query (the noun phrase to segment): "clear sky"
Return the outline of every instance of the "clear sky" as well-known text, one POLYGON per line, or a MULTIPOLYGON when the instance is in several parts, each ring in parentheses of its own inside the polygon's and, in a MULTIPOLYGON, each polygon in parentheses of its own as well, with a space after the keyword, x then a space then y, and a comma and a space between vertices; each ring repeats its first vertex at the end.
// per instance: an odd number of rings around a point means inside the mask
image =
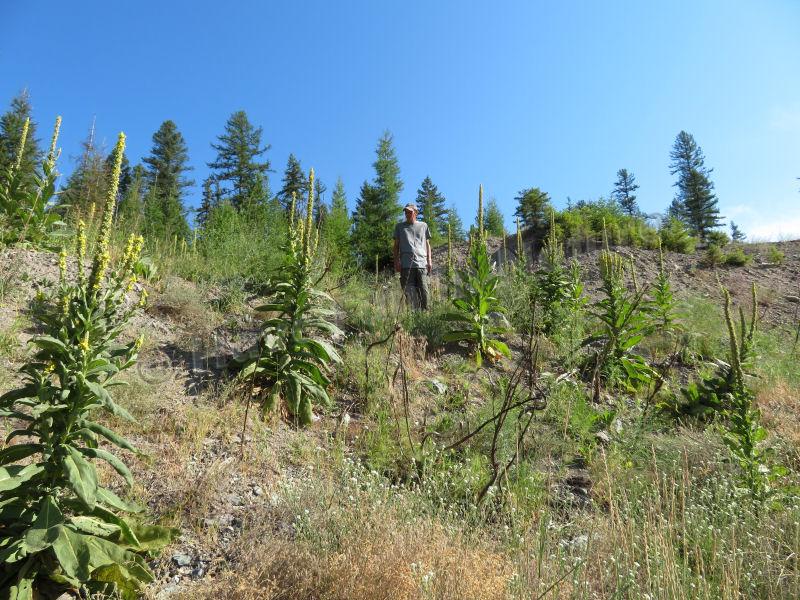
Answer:
POLYGON ((621 167, 636 175, 640 207, 647 212, 663 212, 675 194, 668 168, 670 148, 681 129, 691 133, 704 152, 718 196, 721 214, 732 219, 752 238, 800 238, 800 1, 790 0, 599 1, 594 0, 524 1, 252 1, 25 2, 0 0, 0 112, 27 86, 44 144, 57 114, 63 115, 61 172, 67 176, 93 121, 110 149, 120 129, 128 135, 128 156, 134 164, 150 152, 153 134, 164 120, 174 120, 186 140, 197 186, 189 202, 198 203, 201 183, 215 154, 211 147, 232 112, 245 109, 252 123, 262 126, 273 169, 269 187, 277 192, 290 151, 331 188, 341 175, 352 209, 363 181, 372 178, 377 141, 387 127, 392 133, 405 187, 401 201, 411 201, 426 174, 458 209, 465 224, 474 220, 479 183, 488 198, 496 198, 510 228, 519 189, 540 186, 560 209, 572 200, 607 198, 621 167))

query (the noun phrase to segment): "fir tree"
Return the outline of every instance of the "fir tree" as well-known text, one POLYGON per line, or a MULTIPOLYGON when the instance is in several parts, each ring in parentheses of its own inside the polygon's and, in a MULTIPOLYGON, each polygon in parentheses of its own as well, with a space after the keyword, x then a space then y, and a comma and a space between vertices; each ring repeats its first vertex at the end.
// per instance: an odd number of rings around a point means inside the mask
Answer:
POLYGON ((317 227, 321 228, 325 221, 328 215, 328 208, 325 202, 324 197, 328 187, 322 182, 321 178, 315 178, 314 183, 315 192, 314 213, 314 221, 317 227))
POLYGON ((324 238, 328 242, 330 250, 338 256, 343 257, 347 255, 349 251, 350 239, 350 232, 352 224, 347 207, 347 200, 345 190, 340 176, 333 191, 330 209, 327 217, 324 221, 322 227, 324 238))
POLYGON ((299 160, 290 153, 282 181, 282 187, 277 196, 287 214, 291 208, 293 193, 298 204, 302 198, 306 198, 308 194, 308 179, 302 168, 299 160))
POLYGON ((376 174, 373 183, 364 182, 353 216, 353 234, 352 239, 356 255, 361 259, 362 265, 372 265, 376 255, 380 263, 385 265, 392 262, 393 231, 398 215, 403 212, 399 202, 399 195, 403 188, 399 166, 392 144, 393 138, 388 129, 379 140, 376 152, 376 160, 373 164, 376 174))
POLYGON ((429 176, 426 176, 417 192, 416 202, 420 209, 420 213, 419 217, 426 222, 429 228, 431 236, 430 242, 434 246, 438 245, 446 241, 447 231, 447 209, 445 206, 445 198, 438 190, 436 185, 432 182, 429 176))
POLYGON ((183 137, 172 120, 164 121, 153 137, 153 145, 150 156, 144 158, 143 162, 147 165, 146 172, 147 194, 145 198, 144 212, 147 222, 147 231, 151 234, 159 237, 186 236, 189 231, 183 200, 186 194, 186 189, 196 183, 186 178, 185 173, 194 169, 188 165, 188 151, 183 137))
POLYGON ((617 171, 617 180, 611 195, 619 204, 624 212, 631 216, 635 216, 639 213, 639 209, 636 200, 635 190, 640 187, 635 182, 635 176, 624 168, 617 171))
POLYGON ((24 90, 12 100, 9 110, 0 119, 0 184, 2 184, 3 174, 15 164, 25 121, 29 119, 25 145, 20 163, 20 171, 28 175, 34 172, 42 156, 39 145, 40 141, 36 137, 37 126, 32 117, 32 110, 30 102, 30 96, 27 90, 24 90))
POLYGON ((230 188, 223 188, 223 194, 237 210, 241 210, 258 174, 268 183, 269 161, 259 162, 260 157, 271 147, 260 145, 263 132, 262 127, 254 127, 249 121, 244 111, 237 111, 230 116, 226 123, 224 133, 218 137, 219 144, 212 144, 212 148, 217 151, 217 158, 207 166, 215 171, 214 176, 217 181, 229 183, 230 188))
POLYGON ((464 230, 463 223, 454 204, 451 204, 446 213, 446 217, 445 228, 449 227, 451 234, 451 240, 454 242, 462 242, 466 240, 466 236, 464 230))
POLYGON ((483 227, 486 236, 493 237, 499 237, 503 236, 505 232, 504 223, 504 216, 501 211, 497 202, 496 199, 492 198, 487 203, 484 213, 484 220, 483 227))
POLYGON ((514 199, 519 203, 514 213, 514 217, 519 217, 525 227, 531 227, 542 228, 548 223, 551 206, 551 200, 548 194, 537 187, 522 189, 514 199))
POLYGON ((677 136, 670 155, 670 173, 679 177, 675 185, 678 189, 676 199, 681 205, 684 220, 698 237, 704 241, 709 231, 717 227, 720 223, 721 219, 717 205, 717 200, 712 191, 713 185, 709 178, 711 170, 704 167, 704 155, 692 136, 685 131, 681 131, 677 136))

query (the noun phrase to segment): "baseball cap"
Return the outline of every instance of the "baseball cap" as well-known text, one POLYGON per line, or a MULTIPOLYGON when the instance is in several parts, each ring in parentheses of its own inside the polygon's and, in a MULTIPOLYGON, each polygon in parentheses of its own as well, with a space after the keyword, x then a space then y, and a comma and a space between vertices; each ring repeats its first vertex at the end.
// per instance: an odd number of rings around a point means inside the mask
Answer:
POLYGON ((419 212, 418 206, 415 203, 411 202, 407 204, 406 204, 404 208, 404 212, 406 210, 410 210, 415 212, 419 212))

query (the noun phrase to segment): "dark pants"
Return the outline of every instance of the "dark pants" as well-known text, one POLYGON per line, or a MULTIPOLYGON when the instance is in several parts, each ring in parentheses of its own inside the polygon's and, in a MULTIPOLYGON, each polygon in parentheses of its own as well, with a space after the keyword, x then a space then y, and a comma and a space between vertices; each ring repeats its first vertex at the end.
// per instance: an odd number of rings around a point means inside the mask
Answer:
POLYGON ((401 271, 401 287, 404 293, 410 308, 414 310, 422 309, 427 311, 429 307, 429 282, 430 278, 426 268, 403 268, 401 271))

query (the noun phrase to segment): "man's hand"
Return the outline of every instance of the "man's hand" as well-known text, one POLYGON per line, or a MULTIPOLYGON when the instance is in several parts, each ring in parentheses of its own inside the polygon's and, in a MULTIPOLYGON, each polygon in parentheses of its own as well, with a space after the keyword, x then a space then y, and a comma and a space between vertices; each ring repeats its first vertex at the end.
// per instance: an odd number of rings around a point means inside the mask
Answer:
POLYGON ((430 262, 428 262, 427 269, 427 273, 430 277, 430 275, 432 271, 432 263, 430 262))

